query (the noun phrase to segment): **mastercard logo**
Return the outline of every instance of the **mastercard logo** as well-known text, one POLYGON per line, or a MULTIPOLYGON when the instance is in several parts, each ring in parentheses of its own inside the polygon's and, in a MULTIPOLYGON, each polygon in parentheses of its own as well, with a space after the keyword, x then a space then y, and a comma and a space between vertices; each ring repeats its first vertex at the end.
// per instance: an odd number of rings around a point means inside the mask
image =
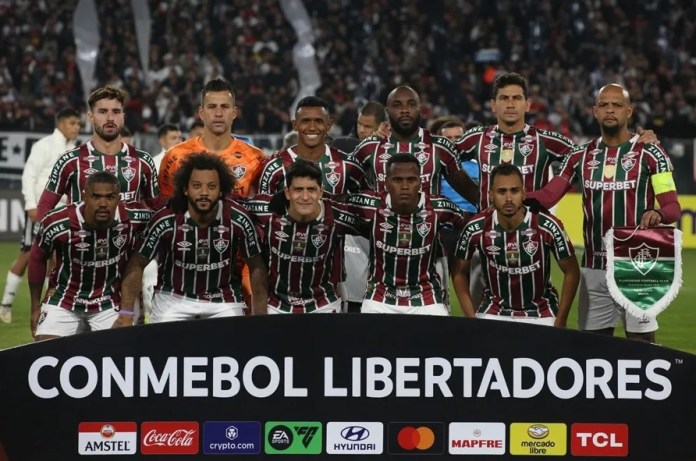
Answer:
POLYGON ((435 441, 435 433, 428 427, 422 426, 415 428, 411 426, 407 426, 398 431, 397 440, 400 447, 405 450, 426 450, 432 447, 435 441))

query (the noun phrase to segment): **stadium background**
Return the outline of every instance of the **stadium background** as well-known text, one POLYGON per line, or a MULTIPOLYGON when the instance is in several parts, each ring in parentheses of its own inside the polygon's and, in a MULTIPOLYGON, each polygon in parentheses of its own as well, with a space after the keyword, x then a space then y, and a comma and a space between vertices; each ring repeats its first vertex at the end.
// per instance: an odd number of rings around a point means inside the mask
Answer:
MULTIPOLYGON (((499 72, 518 71, 529 80, 532 104, 528 123, 570 136, 579 142, 599 132, 590 112, 595 91, 608 82, 620 82, 629 89, 635 110, 634 125, 655 130, 675 163, 675 177, 680 195, 685 248, 696 248, 696 7, 689 0, 543 0, 341 1, 319 0, 176 0, 172 1, 104 0, 30 1, 13 0, 0 3, 0 239, 12 242, 0 244, 0 274, 5 274, 17 251, 15 244, 24 221, 19 178, 32 142, 52 130, 55 111, 69 104, 85 112, 85 96, 93 87, 112 84, 127 90, 126 125, 135 134, 134 143, 154 154, 160 150, 154 133, 162 123, 177 123, 185 133, 194 121, 203 82, 220 74, 234 83, 237 92, 238 116, 232 131, 249 136, 269 154, 278 149, 289 126, 294 101, 313 93, 329 101, 335 122, 331 136, 352 133, 359 107, 370 98, 384 102, 387 92, 397 84, 410 84, 421 94, 424 125, 438 116, 455 115, 464 120, 495 121, 487 104, 492 80, 499 72)), ((663 324, 659 337, 664 344, 696 352, 696 344, 679 333, 690 314, 686 306, 693 295, 690 267, 696 268, 696 252, 685 251, 685 285, 675 304, 661 317, 663 324), (675 342, 665 338, 675 331, 675 342), (674 316, 674 325, 664 325, 674 316)), ((24 302, 28 311, 28 295, 23 291, 16 302, 17 321, 11 326, 0 325, 0 347, 28 340, 26 324, 18 329, 24 302)), ((578 196, 565 198, 558 210, 575 244, 582 243, 578 196)), ((81 138, 89 138, 87 126, 81 138)))

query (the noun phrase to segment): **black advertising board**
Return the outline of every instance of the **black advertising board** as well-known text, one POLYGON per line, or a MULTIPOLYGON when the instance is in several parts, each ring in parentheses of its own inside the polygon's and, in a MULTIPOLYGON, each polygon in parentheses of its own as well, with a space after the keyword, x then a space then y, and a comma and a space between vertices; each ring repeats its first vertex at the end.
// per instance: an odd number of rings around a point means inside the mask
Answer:
POLYGON ((426 459, 434 456, 485 455, 484 459, 607 458, 671 461, 696 459, 696 445, 692 440, 696 423, 696 356, 637 342, 551 328, 481 320, 398 315, 289 315, 236 318, 152 325, 82 335, 0 351, 0 439, 9 460, 74 460, 89 456, 107 456, 111 459, 146 459, 167 453, 166 459, 204 459, 215 454, 231 455, 233 459, 265 459, 295 455, 295 459, 426 459))

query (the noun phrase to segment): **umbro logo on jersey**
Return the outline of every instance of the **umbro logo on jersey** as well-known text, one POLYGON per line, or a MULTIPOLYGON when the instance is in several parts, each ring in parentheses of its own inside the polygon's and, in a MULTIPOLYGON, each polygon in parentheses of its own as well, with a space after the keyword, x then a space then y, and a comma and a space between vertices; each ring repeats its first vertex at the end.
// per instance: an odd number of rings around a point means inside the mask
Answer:
POLYGON ((383 230, 387 231, 393 229, 394 226, 388 223, 384 222, 379 224, 381 225, 380 226, 383 230))
POLYGON ((380 155, 379 154, 379 159, 383 161, 387 161, 392 156, 389 154, 385 153, 380 155))
POLYGON ((90 175, 95 173, 99 171, 93 168, 89 168, 83 171, 86 175, 90 175))
POLYGON ((497 148, 497 146, 496 145, 491 143, 484 146, 484 149, 489 153, 496 150, 497 148))
POLYGON ((178 242, 177 245, 181 251, 188 251, 192 245, 192 243, 187 241, 180 241, 182 242, 178 242))
POLYGON ((491 246, 486 247, 486 249, 490 255, 495 256, 499 255, 501 249, 498 247, 494 245, 489 245, 491 246))
POLYGON ((87 251, 91 245, 88 243, 84 242, 80 242, 74 245, 78 248, 78 251, 87 251))
POLYGON ((596 160, 592 160, 588 162, 587 161, 587 166, 588 166, 590 170, 594 170, 598 168, 601 164, 602 163, 596 160))

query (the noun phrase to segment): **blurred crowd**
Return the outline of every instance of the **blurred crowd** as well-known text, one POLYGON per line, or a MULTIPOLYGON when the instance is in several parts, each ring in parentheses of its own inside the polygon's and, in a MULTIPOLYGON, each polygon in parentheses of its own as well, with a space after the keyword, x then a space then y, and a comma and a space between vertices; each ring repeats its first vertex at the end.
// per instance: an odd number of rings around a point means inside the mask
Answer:
MULTIPOLYGON (((318 95, 331 102, 338 134, 346 134, 353 128, 359 107, 369 99, 385 100, 387 92, 397 84, 410 84, 421 94, 425 121, 444 115, 454 114, 465 120, 491 121, 488 104, 490 86, 498 72, 517 71, 529 79, 533 124, 571 136, 599 134, 591 112, 595 91, 608 82, 620 82, 629 89, 635 110, 635 123, 667 137, 692 137, 696 131, 696 4, 690 0, 416 0, 399 2, 384 0, 302 0, 312 20, 316 55, 322 80, 318 95)), ((203 83, 219 74, 232 81, 237 89, 239 112, 234 128, 238 133, 277 133, 289 131, 289 110, 300 86, 291 51, 297 39, 277 0, 149 0, 152 22, 149 69, 145 73, 140 63, 130 0, 97 0, 101 39, 96 77, 99 85, 111 84, 129 91, 126 124, 134 132, 153 132, 163 123, 174 123, 186 130, 194 122, 203 83)), ((75 57, 72 16, 78 0, 0 1, 0 129, 52 130, 54 111, 69 104, 84 109, 84 95, 75 57)))

